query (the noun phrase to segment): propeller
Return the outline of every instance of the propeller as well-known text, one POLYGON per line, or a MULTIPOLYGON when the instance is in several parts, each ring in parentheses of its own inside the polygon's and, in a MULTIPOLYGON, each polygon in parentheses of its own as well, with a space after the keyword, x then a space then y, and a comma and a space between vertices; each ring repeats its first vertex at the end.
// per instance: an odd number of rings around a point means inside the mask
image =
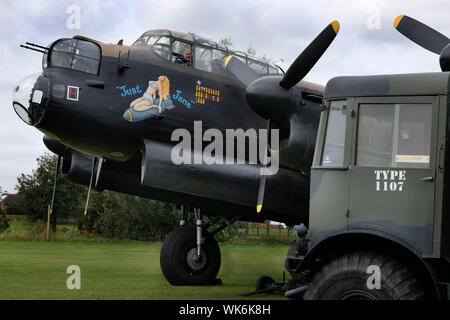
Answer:
POLYGON ((297 58, 292 64, 286 72, 283 78, 280 82, 280 86, 286 89, 289 89, 296 84, 306 76, 327 49, 339 32, 340 26, 338 21, 333 21, 319 34, 297 58))
MULTIPOLYGON (((340 30, 340 26, 338 21, 333 21, 311 42, 290 66, 279 83, 282 88, 289 89, 302 80, 317 62, 332 42, 340 30)), ((247 86, 260 77, 257 73, 246 64, 230 54, 225 61, 225 68, 231 73, 242 83, 247 86)))
POLYGON ((432 28, 406 15, 399 15, 394 22, 394 26, 399 32, 412 41, 426 49, 436 54, 440 55, 440 65, 442 71, 450 71, 450 39, 432 28))
MULTIPOLYGON (((231 74, 246 87, 246 99, 249 106, 260 116, 268 120, 267 131, 269 133, 271 120, 278 124, 286 118, 286 115, 293 112, 293 107, 291 91, 296 84, 303 79, 314 66, 332 42, 338 33, 340 28, 339 21, 333 21, 308 45, 287 70, 283 77, 273 76, 260 76, 246 64, 233 56, 229 56, 225 61, 225 66, 227 70, 231 74)), ((261 175, 256 209, 258 213, 262 210, 265 189, 266 175, 261 175)))
MULTIPOLYGON (((261 175, 259 188, 256 209, 259 214, 262 209, 265 191, 266 175, 261 175)), ((270 150, 269 138, 270 126, 270 118, 267 122, 267 145, 265 146, 264 159, 263 163, 266 167, 268 164, 268 158, 270 150)))

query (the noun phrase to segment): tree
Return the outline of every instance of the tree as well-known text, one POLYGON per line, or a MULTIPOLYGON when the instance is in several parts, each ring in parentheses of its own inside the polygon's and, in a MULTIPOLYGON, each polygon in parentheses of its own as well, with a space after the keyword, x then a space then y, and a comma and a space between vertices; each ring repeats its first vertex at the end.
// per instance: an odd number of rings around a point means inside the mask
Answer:
POLYGON ((0 200, 4 200, 2 199, 9 194, 5 189, 4 191, 0 185, 0 200))
MULTIPOLYGON (((29 174, 22 174, 17 178, 18 182, 16 186, 16 190, 25 196, 25 200, 21 203, 22 208, 33 221, 42 220, 47 220, 48 205, 50 204, 53 188, 54 175, 55 173, 57 156, 46 152, 45 154, 37 158, 38 167, 29 174)), ((78 214, 82 214, 82 209, 83 198, 86 194, 86 188, 75 185, 70 182, 63 175, 58 175, 57 182, 57 186, 52 217, 52 225, 56 227, 56 215, 60 218, 66 218, 78 214)))
MULTIPOLYGON (((109 237, 148 240, 152 239, 161 240, 178 225, 178 212, 175 205, 110 191, 98 192, 92 189, 87 216, 83 215, 87 192, 87 187, 75 185, 62 175, 58 175, 53 212, 51 216, 52 225, 55 231, 57 215, 59 221, 63 218, 70 218, 77 221, 78 229, 85 232, 97 232, 109 237)), ((48 204, 51 200, 57 156, 47 153, 37 159, 38 167, 29 174, 20 174, 16 188, 25 198, 21 205, 24 212, 34 221, 47 219, 48 204)))
POLYGON ((233 42, 232 42, 230 37, 226 38, 221 38, 219 41, 219 43, 226 46, 230 48, 233 47, 233 42))
POLYGON ((252 48, 254 47, 249 46, 249 48, 247 50, 247 54, 251 55, 252 56, 256 56, 256 49, 252 48))
POLYGON ((107 237, 123 239, 125 238, 139 240, 162 240, 173 230, 178 226, 179 213, 176 209, 175 205, 167 203, 109 191, 103 191, 103 210, 99 210, 99 215, 95 222, 94 229, 107 237))
POLYGON ((271 58, 266 56, 265 54, 260 58, 263 60, 267 62, 268 63, 272 64, 273 62, 271 58))
MULTIPOLYGON (((230 48, 233 46, 233 43, 230 36, 226 38, 221 38, 219 42, 221 44, 225 45, 230 48)), ((248 55, 255 57, 257 56, 256 53, 257 55, 256 49, 251 46, 249 46, 246 52, 247 52, 248 55)), ((265 54, 263 54, 263 56, 258 57, 268 63, 273 64, 274 62, 272 59, 265 54)), ((283 62, 283 59, 281 59, 279 60, 283 62)))

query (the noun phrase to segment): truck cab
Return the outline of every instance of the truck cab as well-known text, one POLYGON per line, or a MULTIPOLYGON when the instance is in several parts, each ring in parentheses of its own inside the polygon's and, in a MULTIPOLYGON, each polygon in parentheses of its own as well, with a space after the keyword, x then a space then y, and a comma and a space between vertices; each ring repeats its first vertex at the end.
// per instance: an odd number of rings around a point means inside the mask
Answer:
POLYGON ((326 86, 317 140, 311 173, 309 229, 305 239, 304 254, 300 255, 301 249, 297 244, 298 265, 286 259, 286 265, 294 276, 305 280, 305 274, 311 275, 305 298, 368 298, 383 299, 389 290, 388 298, 449 298, 450 243, 449 172, 445 165, 450 161, 449 148, 447 144, 449 133, 449 104, 448 97, 450 72, 432 73, 342 77, 331 79, 326 86), (380 267, 381 283, 388 287, 384 293, 382 289, 368 290, 363 283, 364 273, 373 265, 380 267), (345 287, 345 276, 340 275, 328 276, 326 270, 338 272, 337 265, 343 265, 348 274, 361 278, 360 285, 340 291, 336 288, 345 287), (390 264, 398 264, 398 268, 405 271, 405 275, 396 274, 390 264), (410 283, 410 288, 402 287, 400 283, 410 283))

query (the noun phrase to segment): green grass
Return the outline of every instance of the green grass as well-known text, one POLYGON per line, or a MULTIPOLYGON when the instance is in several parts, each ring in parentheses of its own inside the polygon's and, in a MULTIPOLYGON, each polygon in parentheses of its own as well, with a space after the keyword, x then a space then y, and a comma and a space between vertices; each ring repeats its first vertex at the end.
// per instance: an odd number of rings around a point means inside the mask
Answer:
MULTIPOLYGON (((46 240, 46 233, 47 227, 44 222, 30 222, 26 220, 14 220, 10 222, 10 228, 4 232, 0 233, 0 241, 5 240, 37 240, 39 241, 46 240)), ((91 234, 78 231, 77 227, 74 225, 57 225, 57 233, 55 235, 50 232, 49 240, 76 241, 110 241, 98 234, 91 234)))
MULTIPOLYGON (((196 299, 244 299, 236 296, 254 290, 255 281, 262 275, 272 276, 276 281, 281 280, 288 245, 275 243, 274 244, 238 241, 234 243, 221 244, 222 264, 219 275, 223 282, 223 286, 191 287, 174 287, 167 282, 162 274, 159 264, 159 255, 162 242, 150 243, 134 241, 99 242, 63 241, 44 241, 2 240, 0 244, 0 299, 196 299), (81 269, 81 290, 69 290, 66 286, 67 275, 66 268, 70 265, 78 265, 81 269)), ((243 298, 247 299, 285 299, 282 295, 264 295, 243 298)))

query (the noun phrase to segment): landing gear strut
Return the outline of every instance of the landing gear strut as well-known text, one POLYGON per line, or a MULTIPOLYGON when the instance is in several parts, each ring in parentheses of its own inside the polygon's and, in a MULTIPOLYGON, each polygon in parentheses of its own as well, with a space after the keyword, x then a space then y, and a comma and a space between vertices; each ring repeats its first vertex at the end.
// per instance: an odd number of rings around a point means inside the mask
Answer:
POLYGON ((161 269, 166 279, 173 285, 210 285, 221 284, 220 279, 216 279, 221 263, 221 256, 220 249, 213 235, 230 225, 228 221, 220 223, 218 219, 213 219, 203 225, 202 216, 200 209, 194 209, 194 215, 196 222, 196 226, 187 225, 189 213, 189 208, 181 207, 180 228, 169 234, 164 243, 161 249, 160 260, 161 269), (217 224, 220 224, 212 231, 208 233, 207 229, 217 224))

